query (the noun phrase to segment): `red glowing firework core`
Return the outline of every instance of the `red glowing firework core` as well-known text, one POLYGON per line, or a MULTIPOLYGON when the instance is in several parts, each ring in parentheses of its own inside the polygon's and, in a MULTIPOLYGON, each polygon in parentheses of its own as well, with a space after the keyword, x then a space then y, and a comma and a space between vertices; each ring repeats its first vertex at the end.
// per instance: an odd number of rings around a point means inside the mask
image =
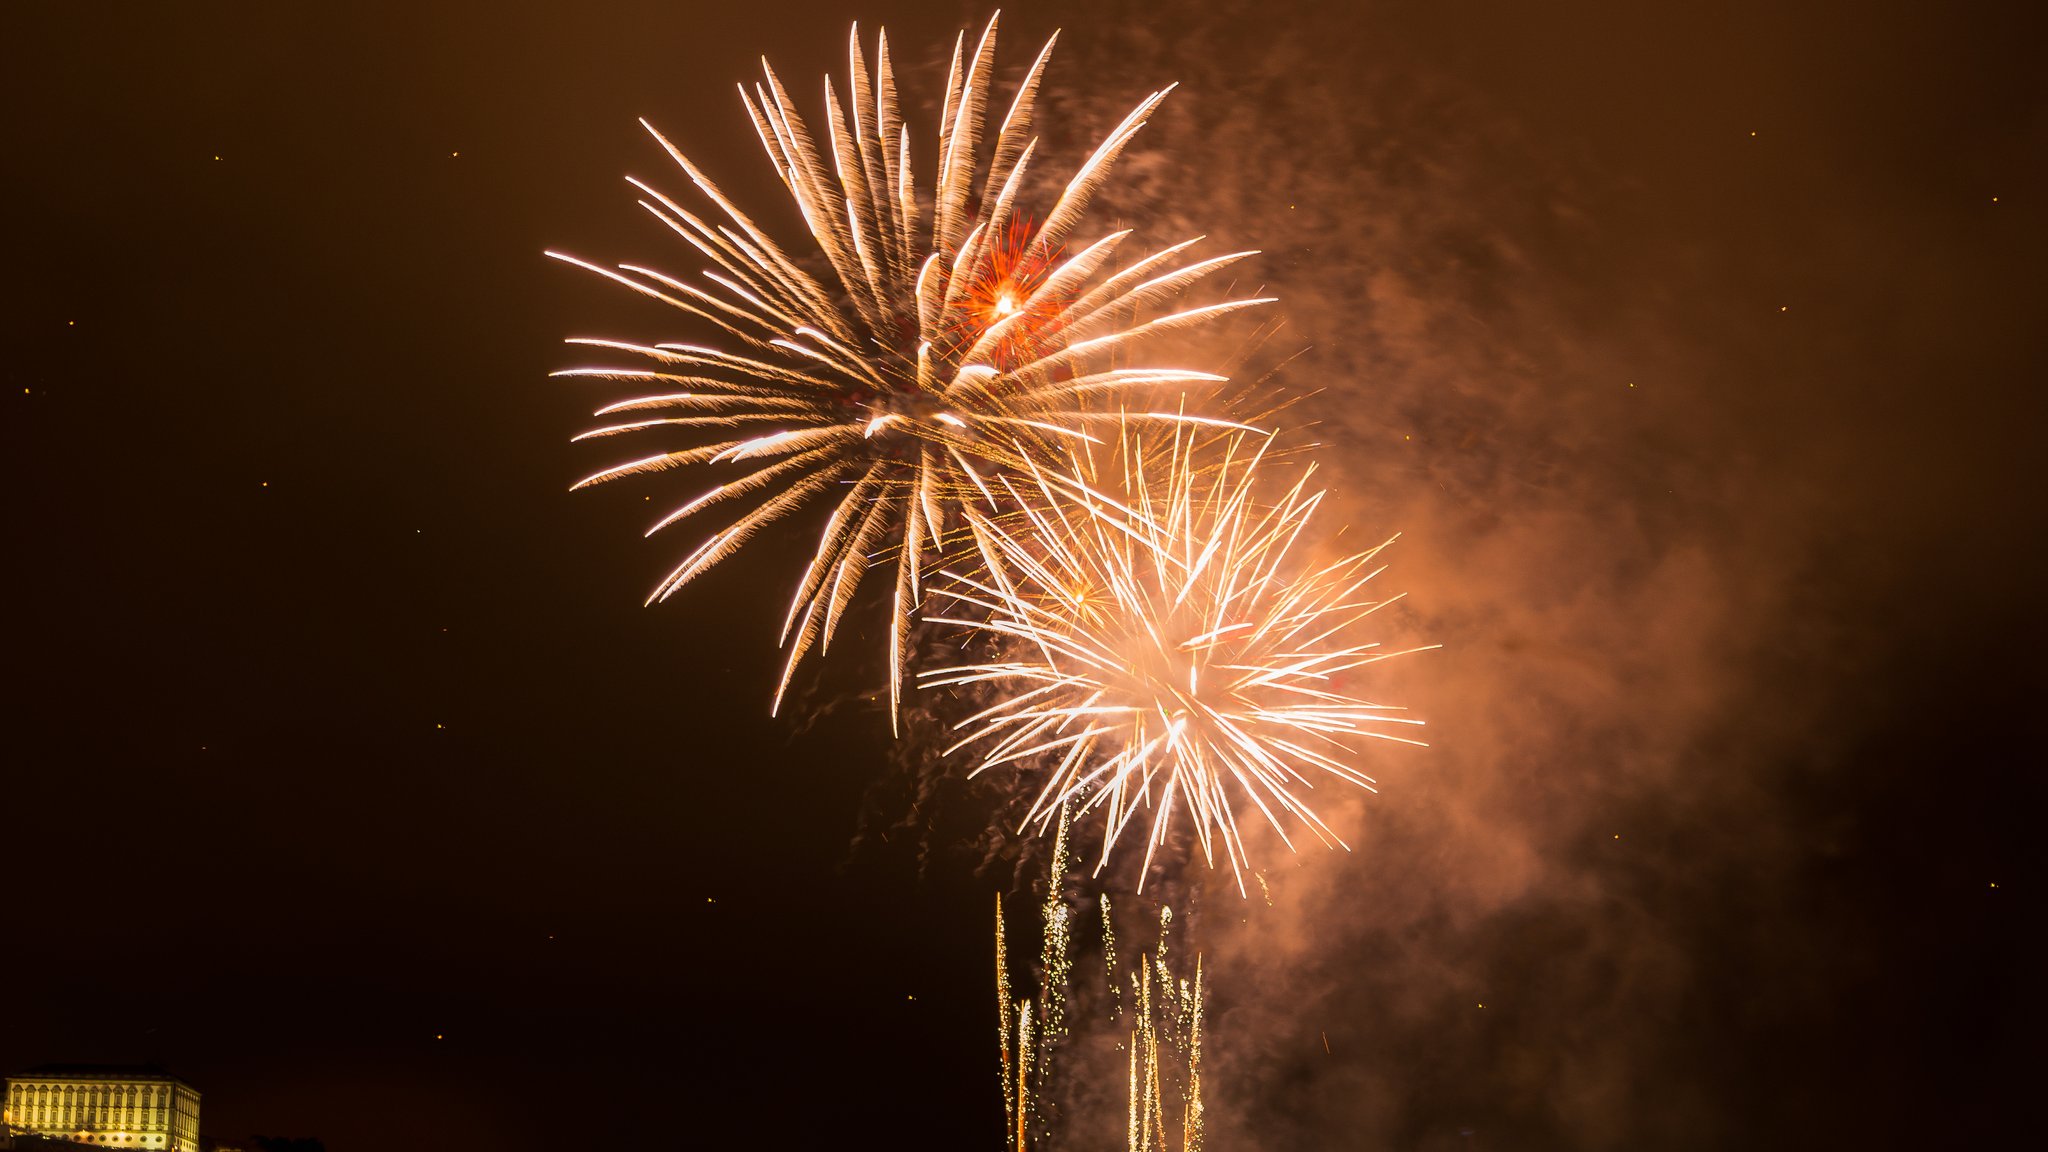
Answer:
POLYGON ((1032 250, 1037 228, 1029 218, 1015 215, 993 245, 989 259, 979 266, 965 293, 964 319, 954 337, 962 345, 970 344, 992 326, 1018 316, 994 345, 990 365, 1005 373, 1056 350, 1069 302, 1062 293, 1040 291, 1063 251, 1057 245, 1038 251, 1032 250))

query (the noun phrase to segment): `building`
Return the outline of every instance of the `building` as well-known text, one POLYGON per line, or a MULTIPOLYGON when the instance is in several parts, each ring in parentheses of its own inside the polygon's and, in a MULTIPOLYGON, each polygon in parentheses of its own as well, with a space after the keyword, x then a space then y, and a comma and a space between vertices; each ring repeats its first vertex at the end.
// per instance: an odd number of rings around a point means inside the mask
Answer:
POLYGON ((49 1136, 99 1147, 154 1152, 199 1152, 200 1092, 156 1067, 130 1067, 43 1065, 7 1079, 3 1121, 13 1131, 49 1136))

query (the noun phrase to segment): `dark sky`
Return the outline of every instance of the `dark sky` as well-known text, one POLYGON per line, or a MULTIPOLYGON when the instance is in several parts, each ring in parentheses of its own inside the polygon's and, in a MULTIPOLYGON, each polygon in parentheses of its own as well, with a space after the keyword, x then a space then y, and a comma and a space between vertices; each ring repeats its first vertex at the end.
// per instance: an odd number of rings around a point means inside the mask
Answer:
MULTIPOLYGON (((609 396, 549 378, 568 334, 679 336, 674 324, 540 251, 691 267, 619 177, 682 185, 633 121, 652 119, 787 235, 789 221, 731 88, 769 54, 808 111, 853 19, 890 26, 918 126, 940 43, 986 12, 956 4, 200 5, 9 5, 0 28, 10 278, 5 436, 9 699, 0 832, 7 884, 0 1063, 159 1060, 202 1089, 211 1132, 322 1135, 333 1149, 592 1147, 633 1138, 970 1147, 998 1139, 986 918, 1008 872, 978 876, 942 817, 922 876, 914 836, 860 835, 897 819, 872 653, 851 645, 795 717, 767 718, 778 604, 807 536, 766 541, 658 610, 638 605, 677 547, 638 538, 664 483, 566 493, 611 455, 566 441, 609 396)), ((1401 675, 1437 747, 1377 765, 1382 795, 1338 810, 1357 847, 1276 870, 1273 902, 1194 925, 1214 959, 1218 1148, 1980 1147, 2029 1138, 2045 1013, 2025 924, 2039 922, 2042 417, 2047 102, 2025 5, 1511 4, 1096 3, 1007 13, 1006 67, 1062 26, 1046 119, 1063 164, 1151 87, 1183 81, 1099 211, 1162 244, 1202 231, 1267 251, 1254 276, 1283 299, 1287 386, 1316 425, 1336 518, 1366 534, 1404 530, 1391 574, 1412 597, 1401 628, 1447 646, 1401 675)))

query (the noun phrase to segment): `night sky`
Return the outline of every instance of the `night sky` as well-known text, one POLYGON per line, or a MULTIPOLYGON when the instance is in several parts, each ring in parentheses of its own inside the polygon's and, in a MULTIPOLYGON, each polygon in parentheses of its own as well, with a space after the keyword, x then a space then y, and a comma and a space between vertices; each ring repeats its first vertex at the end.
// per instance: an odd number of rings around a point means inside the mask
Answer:
MULTIPOLYGON (((708 1145, 994 1147, 999 1138, 988 921, 1010 865, 977 870, 975 795, 912 814, 873 693, 882 676, 872 612, 782 720, 767 716, 781 607, 813 529, 768 537, 658 609, 639 606, 686 541, 639 538, 688 477, 566 490, 623 450, 567 441, 614 392, 546 375, 577 360, 566 335, 701 339, 703 332, 541 252, 696 269, 621 178, 686 185, 634 122, 646 115, 785 238, 797 227, 732 90, 768 54, 809 114, 854 22, 890 28, 914 130, 929 131, 953 31, 987 15, 962 4, 678 4, 10 5, 0 24, 9 268, 4 436, 8 689, 0 832, 6 874, 0 1064, 159 1061, 203 1091, 210 1135, 319 1135, 332 1150, 708 1145)), ((1190 930, 1214 978, 1214 1149, 1920 1148, 2033 1143, 2043 1035, 2039 878, 2044 376, 2048 89, 2025 5, 1091 2, 1006 11, 1004 77, 1062 27, 1041 121, 1067 167, 1145 91, 1182 81, 1091 218, 1161 245, 1198 233, 1265 251, 1244 286, 1271 289, 1287 325, 1265 342, 1333 488, 1328 515, 1373 540, 1395 531, 1400 638, 1446 645, 1401 667, 1387 688, 1429 721, 1431 749, 1375 754, 1381 795, 1332 806, 1355 849, 1279 863, 1269 904, 1210 881, 1190 930)))

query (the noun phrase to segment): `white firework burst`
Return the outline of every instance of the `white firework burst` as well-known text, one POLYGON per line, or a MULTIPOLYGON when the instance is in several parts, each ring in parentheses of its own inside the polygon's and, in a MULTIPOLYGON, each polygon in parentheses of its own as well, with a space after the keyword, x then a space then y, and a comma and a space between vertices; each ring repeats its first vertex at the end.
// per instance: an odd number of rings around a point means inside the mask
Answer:
POLYGON ((1006 476, 1002 515, 971 506, 966 515, 982 563, 973 571, 946 570, 932 588, 966 613, 933 619, 975 630, 991 643, 988 658, 919 674, 925 686, 987 684, 1000 698, 955 726, 967 733, 951 750, 979 744, 977 773, 1006 765, 1043 776, 1024 822, 1042 827, 1067 806, 1103 817, 1102 862, 1139 812, 1150 811, 1146 867, 1183 807, 1212 866, 1219 843, 1241 887, 1249 861, 1237 821, 1246 804, 1258 810, 1291 848, 1285 815, 1330 845, 1343 845, 1307 800, 1318 778, 1374 789, 1356 761, 1365 739, 1420 743, 1399 733, 1421 722, 1353 694, 1365 668, 1401 654, 1354 635, 1359 621, 1392 601, 1366 595, 1383 545, 1318 567, 1303 562, 1304 531, 1323 494, 1306 491, 1312 465, 1275 501, 1261 502, 1271 440, 1232 435, 1205 443, 1176 430, 1164 451, 1145 451, 1137 433, 1126 433, 1116 454, 1122 474, 1105 478, 1077 451, 1065 472, 1035 470, 1022 482, 1006 476))

